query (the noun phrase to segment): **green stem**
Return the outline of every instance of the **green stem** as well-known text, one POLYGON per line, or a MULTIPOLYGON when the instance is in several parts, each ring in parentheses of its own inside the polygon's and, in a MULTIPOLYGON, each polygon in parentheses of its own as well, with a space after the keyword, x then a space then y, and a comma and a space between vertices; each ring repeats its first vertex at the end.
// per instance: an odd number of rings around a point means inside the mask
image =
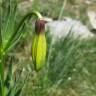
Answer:
MULTIPOLYGON (((15 31, 12 35, 7 44, 5 48, 4 47, 4 51, 8 50, 12 44, 10 43, 14 42, 15 38, 14 36, 16 36, 16 35, 25 22, 25 20, 26 20, 32 17, 32 16, 36 16, 38 19, 42 19, 43 18, 41 14, 40 13, 36 11, 31 11, 33 12, 29 13, 23 17, 23 18, 20 22, 15 31), (14 37, 14 38, 13 39, 13 37, 14 37)), ((20 33, 20 35, 21 35, 21 34, 20 33)), ((16 39, 17 39, 17 38, 16 37, 16 39)))
POLYGON ((34 11, 30 13, 29 13, 26 15, 24 17, 19 24, 16 30, 16 32, 18 32, 24 22, 27 18, 30 18, 35 15, 36 17, 40 19, 43 18, 41 14, 39 12, 35 11, 34 11))
POLYGON ((0 49, 0 85, 1 83, 0 90, 2 95, 0 96, 4 96, 4 67, 3 56, 2 49, 0 49))
MULTIPOLYGON (((4 96, 4 65, 3 58, 4 52, 3 54, 4 50, 3 52, 2 40, 1 29, 1 25, 0 28, 0 92, 1 96, 4 96)), ((0 21, 0 23, 1 23, 1 22, 0 21)))

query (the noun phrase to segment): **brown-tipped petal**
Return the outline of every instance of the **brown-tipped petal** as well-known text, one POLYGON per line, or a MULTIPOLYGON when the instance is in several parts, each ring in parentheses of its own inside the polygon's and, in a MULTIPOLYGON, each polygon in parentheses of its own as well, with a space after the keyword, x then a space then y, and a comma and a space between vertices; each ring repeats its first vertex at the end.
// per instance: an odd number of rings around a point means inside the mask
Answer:
POLYGON ((38 34, 46 32, 45 31, 45 25, 46 21, 44 20, 39 20, 41 19, 37 20, 36 19, 35 26, 35 32, 38 34))

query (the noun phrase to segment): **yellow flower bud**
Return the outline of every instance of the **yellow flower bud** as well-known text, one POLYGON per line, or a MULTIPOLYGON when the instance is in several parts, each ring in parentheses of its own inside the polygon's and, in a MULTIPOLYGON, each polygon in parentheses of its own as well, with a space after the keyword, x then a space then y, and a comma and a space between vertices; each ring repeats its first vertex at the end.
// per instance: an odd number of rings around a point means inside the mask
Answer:
POLYGON ((37 71, 42 68, 43 64, 44 65, 46 58, 46 43, 45 30, 45 21, 43 20, 37 20, 35 24, 35 31, 33 40, 32 45, 32 59, 35 66, 35 68, 37 71))

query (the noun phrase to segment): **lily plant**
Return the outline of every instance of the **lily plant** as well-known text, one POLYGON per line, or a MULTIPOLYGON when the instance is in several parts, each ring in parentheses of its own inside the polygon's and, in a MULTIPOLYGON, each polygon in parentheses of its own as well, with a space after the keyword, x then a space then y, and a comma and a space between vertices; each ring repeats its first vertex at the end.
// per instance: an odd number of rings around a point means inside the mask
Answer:
MULTIPOLYGON (((33 11, 28 13, 23 17, 22 18, 19 22, 19 23, 16 22, 17 6, 17 2, 14 0, 3 0, 3 1, 0 7, 1 7, 1 11, 0 18, 1 16, 0 23, 1 23, 0 26, 0 96, 19 96, 22 90, 24 83, 23 84, 20 88, 16 91, 14 87, 15 85, 15 83, 13 79, 12 66, 12 60, 10 60, 10 63, 8 67, 7 75, 5 75, 5 65, 6 61, 5 59, 7 55, 8 57, 8 54, 20 40, 21 39, 23 34, 25 33, 22 31, 25 25, 25 21, 27 21, 34 16, 36 16, 37 21, 38 20, 42 18, 43 18, 41 14, 37 11, 33 11)), ((43 36, 41 35, 40 35, 39 39, 43 36)))

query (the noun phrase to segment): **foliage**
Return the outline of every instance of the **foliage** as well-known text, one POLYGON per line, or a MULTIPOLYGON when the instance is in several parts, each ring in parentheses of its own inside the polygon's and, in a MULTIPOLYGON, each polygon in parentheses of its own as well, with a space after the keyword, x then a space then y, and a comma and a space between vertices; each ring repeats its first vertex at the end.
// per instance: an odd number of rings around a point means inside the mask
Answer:
MULTIPOLYGON (((20 93, 20 96, 95 96, 96 94, 96 65, 96 39, 95 37, 87 40, 84 39, 82 40, 78 38, 73 38, 73 37, 69 35, 66 37, 60 40, 54 41, 54 40, 47 32, 46 35, 48 47, 47 58, 45 66, 39 71, 35 73, 34 68, 32 62, 29 61, 29 59, 21 62, 25 64, 19 64, 19 62, 15 62, 13 56, 7 57, 9 56, 9 52, 14 52, 11 50, 18 50, 16 44, 17 46, 18 42, 22 40, 21 39, 25 31, 24 29, 26 24, 26 21, 29 21, 34 12, 29 13, 22 18, 20 17, 18 21, 17 10, 17 4, 12 1, 16 2, 15 0, 7 0, 8 2, 4 2, 6 1, 6 0, 2 0, 4 1, 3 5, 2 6, 2 15, 0 12, 0 22, 1 20, 0 29, 0 76, 0 96, 19 96, 20 93), (14 62, 18 63, 17 68, 14 73, 14 62), (6 62, 7 63, 9 63, 7 67, 9 67, 8 68, 4 70, 6 62), (8 61, 5 59, 7 58, 11 59, 8 61), (12 3, 7 3, 10 1, 12 3)), ((53 18, 57 18, 59 13, 61 9, 61 7, 56 8, 55 6, 61 6, 62 2, 56 3, 58 5, 55 5, 54 1, 50 0, 48 1, 52 2, 50 1, 54 2, 50 5, 51 7, 49 8, 49 5, 42 5, 42 7, 38 6, 40 3, 36 6, 35 5, 38 0, 36 0, 34 5, 36 9, 43 13, 45 15, 52 16, 53 18), (54 11, 54 13, 52 9, 56 10, 54 11), (41 9, 38 8, 40 7, 41 9)), ((71 8, 69 11, 65 9, 65 11, 62 17, 66 15, 70 16, 74 16, 73 11, 71 15, 70 12, 71 8)), ((81 15, 85 12, 85 7, 84 7, 80 9, 81 15)), ((30 43, 30 36, 28 38, 28 42, 26 43, 30 43)), ((73 0, 69 0, 69 2, 73 4, 73 0)), ((85 17, 82 19, 85 20, 85 17)), ((22 50, 23 52, 24 54, 24 50, 22 50)), ((21 58, 23 57, 18 57, 21 58)))
MULTIPOLYGON (((13 60, 14 59, 10 60, 8 68, 8 72, 5 73, 5 66, 7 65, 5 65, 7 61, 6 62, 6 58, 8 58, 8 54, 20 40, 21 39, 23 34, 24 34, 23 30, 25 26, 25 21, 29 21, 32 16, 34 15, 38 18, 41 18, 41 16, 38 12, 34 11, 31 12, 26 14, 18 23, 16 22, 17 18, 17 2, 14 0, 4 0, 1 5, 1 11, 0 18, 1 16, 0 24, 1 22, 0 29, 1 29, 0 32, 0 96, 19 96, 21 92, 25 82, 25 81, 24 79, 21 83, 21 87, 17 88, 16 90, 15 86, 16 87, 15 77, 14 79, 12 71, 13 67, 12 66, 13 60), (6 73, 6 77, 5 75, 6 73)), ((12 55, 11 58, 13 58, 12 55)))
POLYGON ((30 75, 28 77, 28 82, 24 88, 24 90, 26 90, 26 92, 24 91, 22 92, 22 96, 24 95, 27 96, 48 96, 62 96, 62 94, 66 96, 68 95, 71 96, 71 95, 76 96, 91 96, 87 94, 89 93, 93 96, 95 96, 96 88, 95 83, 96 79, 95 72, 96 65, 95 67, 96 51, 96 47, 95 45, 96 41, 95 37, 94 39, 86 40, 84 39, 82 40, 78 38, 72 38, 72 36, 68 36, 61 40, 52 43, 52 38, 47 34, 48 52, 47 57, 46 66, 38 72, 34 72, 34 70, 31 71, 31 74, 25 67, 26 73, 27 71, 30 75), (91 84, 92 82, 92 86, 91 84), (94 89, 91 89, 92 88, 94 89), (84 91, 85 90, 87 91, 84 91))

